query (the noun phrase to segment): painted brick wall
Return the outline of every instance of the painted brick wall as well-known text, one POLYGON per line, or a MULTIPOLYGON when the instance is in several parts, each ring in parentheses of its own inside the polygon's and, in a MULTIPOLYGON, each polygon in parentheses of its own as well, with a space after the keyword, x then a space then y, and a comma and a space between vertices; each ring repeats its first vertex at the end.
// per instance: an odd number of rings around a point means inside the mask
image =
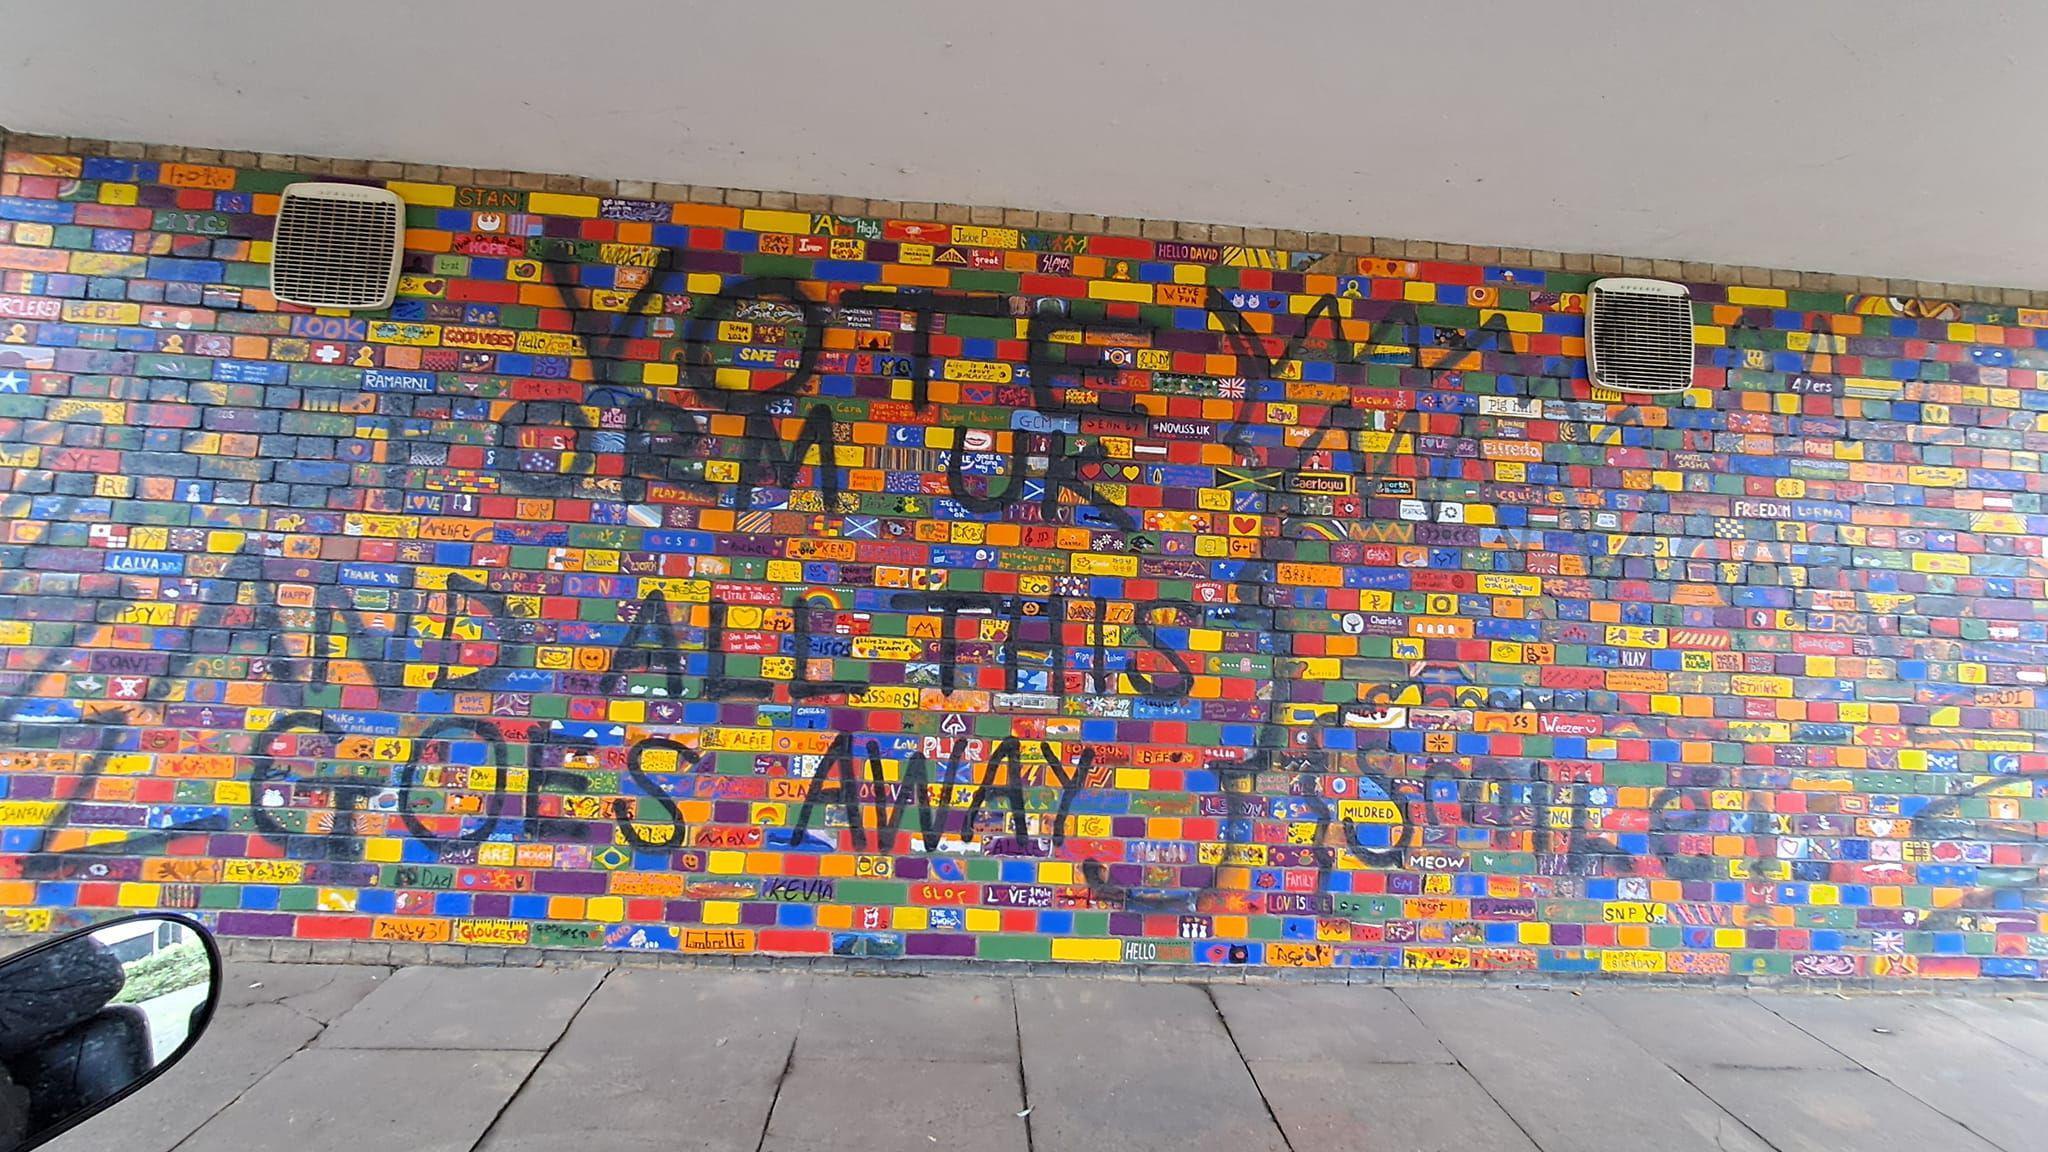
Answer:
POLYGON ((1583 379, 1582 273, 413 182, 402 300, 387 316, 305 315, 268 297, 265 240, 285 171, 13 152, 0 179, 0 902, 10 927, 40 930, 125 906, 195 909, 229 935, 703 952, 1835 977, 2041 975, 2044 681, 2048 313, 2017 306, 1698 284, 1699 388, 1661 401, 1596 394, 1583 379))

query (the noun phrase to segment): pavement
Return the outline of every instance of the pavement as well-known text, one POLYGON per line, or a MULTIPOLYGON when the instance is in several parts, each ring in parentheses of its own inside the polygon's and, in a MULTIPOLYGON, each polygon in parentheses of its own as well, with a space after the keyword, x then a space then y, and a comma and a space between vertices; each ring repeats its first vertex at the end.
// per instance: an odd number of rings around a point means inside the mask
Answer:
POLYGON ((964 1152, 1435 1150, 1466 1152, 2033 1152, 2048 1147, 2048 1001, 2011 998, 1587 987, 1552 989, 1443 984, 1173 983, 1003 974, 877 978, 763 970, 380 967, 230 961, 219 1015, 192 1055, 135 1096, 47 1146, 57 1152, 415 1152, 909 1150, 964 1152))

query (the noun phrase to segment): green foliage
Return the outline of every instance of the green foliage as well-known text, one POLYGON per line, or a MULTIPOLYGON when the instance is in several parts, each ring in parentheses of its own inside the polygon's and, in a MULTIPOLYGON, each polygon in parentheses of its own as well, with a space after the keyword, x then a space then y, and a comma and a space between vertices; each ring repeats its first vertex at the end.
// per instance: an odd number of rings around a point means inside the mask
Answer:
POLYGON ((114 1003, 137 1003, 165 994, 205 983, 209 975, 208 959, 203 947, 194 941, 161 950, 126 967, 126 983, 113 999, 114 1003))

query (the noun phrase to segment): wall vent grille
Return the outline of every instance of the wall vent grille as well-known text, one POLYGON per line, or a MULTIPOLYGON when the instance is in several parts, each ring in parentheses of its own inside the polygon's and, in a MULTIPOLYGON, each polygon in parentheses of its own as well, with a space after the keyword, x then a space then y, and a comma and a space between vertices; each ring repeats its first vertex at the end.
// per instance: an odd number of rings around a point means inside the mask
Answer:
POLYGON ((385 189, 336 183, 297 183, 284 189, 275 226, 271 271, 272 291, 279 301, 307 307, 370 310, 389 308, 394 298, 403 246, 404 206, 399 196, 385 189))
POLYGON ((1588 317, 1589 377, 1596 385, 1625 392, 1663 394, 1682 392, 1692 386, 1695 354, 1693 316, 1689 289, 1677 283, 1637 278, 1606 278, 1591 284, 1588 317))

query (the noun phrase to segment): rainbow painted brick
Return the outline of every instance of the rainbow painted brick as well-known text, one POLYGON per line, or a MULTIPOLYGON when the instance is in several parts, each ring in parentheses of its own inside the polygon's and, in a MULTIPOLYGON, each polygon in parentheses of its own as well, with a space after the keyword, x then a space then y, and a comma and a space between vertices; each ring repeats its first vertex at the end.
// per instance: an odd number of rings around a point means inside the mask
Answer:
POLYGON ((2046 313, 1937 302, 1697 285, 1698 389, 1657 403, 1595 393, 1583 380, 1582 276, 1509 267, 1328 258, 1318 254, 436 185, 392 184, 410 203, 407 272, 388 316, 280 311, 262 286, 280 173, 14 153, 0 178, 0 892, 10 926, 40 930, 116 907, 195 908, 226 934, 535 946, 960 958, 1852 977, 2041 975, 2048 665, 2046 313))

